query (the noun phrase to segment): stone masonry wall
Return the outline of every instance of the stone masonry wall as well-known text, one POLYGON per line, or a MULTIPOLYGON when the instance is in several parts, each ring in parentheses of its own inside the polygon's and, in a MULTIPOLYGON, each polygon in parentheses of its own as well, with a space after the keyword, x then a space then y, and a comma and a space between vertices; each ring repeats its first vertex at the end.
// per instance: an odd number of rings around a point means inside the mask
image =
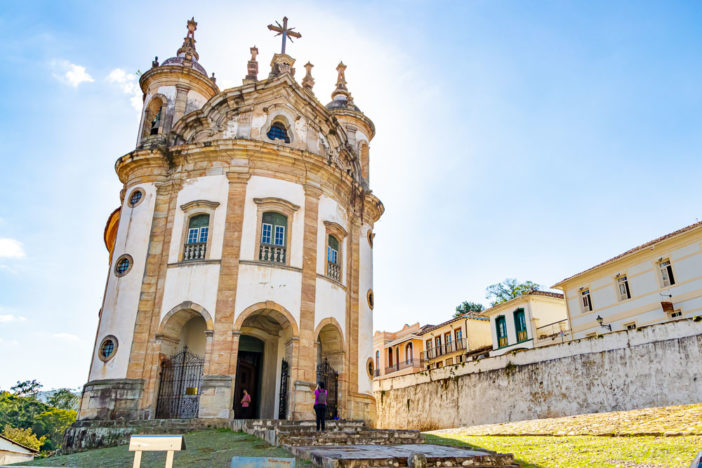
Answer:
POLYGON ((613 333, 594 338, 579 340, 398 377, 374 381, 374 391, 377 407, 377 427, 426 430, 610 411, 702 402, 702 320, 695 318, 613 333))

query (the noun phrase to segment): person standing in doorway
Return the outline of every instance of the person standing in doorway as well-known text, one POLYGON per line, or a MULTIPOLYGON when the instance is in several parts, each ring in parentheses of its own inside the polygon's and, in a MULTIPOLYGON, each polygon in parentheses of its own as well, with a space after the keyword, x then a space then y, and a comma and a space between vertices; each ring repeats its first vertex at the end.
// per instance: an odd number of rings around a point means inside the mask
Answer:
POLYGON ((316 431, 325 431, 325 420, 327 408, 327 392, 324 383, 320 381, 318 383, 314 393, 315 395, 315 401, 314 408, 316 415, 316 431))
POLYGON ((251 396, 247 391, 246 389, 243 389, 243 396, 241 401, 242 413, 243 419, 250 419, 250 410, 251 396))

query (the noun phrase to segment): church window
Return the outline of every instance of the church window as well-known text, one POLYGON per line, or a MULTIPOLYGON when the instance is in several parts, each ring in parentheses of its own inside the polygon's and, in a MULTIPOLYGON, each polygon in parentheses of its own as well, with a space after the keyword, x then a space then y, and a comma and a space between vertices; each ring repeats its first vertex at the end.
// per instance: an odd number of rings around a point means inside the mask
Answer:
POLYGON ((282 140, 286 143, 290 143, 290 139, 287 133, 287 130, 285 126, 282 122, 274 122, 267 133, 267 137, 272 140, 282 140))
POLYGON ((581 289, 580 294, 581 292, 581 305, 582 311, 583 313, 590 312, 593 310, 590 292, 589 289, 585 288, 586 289, 581 289))
POLYGON ((210 214, 199 214, 191 217, 189 221, 185 247, 184 248, 183 261, 202 260, 206 258, 206 251, 209 232, 209 226, 210 214))
POLYGON ((340 279, 339 251, 340 242, 336 237, 332 235, 328 235, 327 256, 327 275, 338 282, 340 279))
POLYGON ((117 339, 111 335, 104 338, 100 345, 98 353, 101 360, 106 361, 110 360, 116 352, 117 348, 117 339))
POLYGON ((271 262, 282 263, 286 263, 286 248, 287 216, 274 212, 265 212, 262 217, 260 246, 259 251, 259 260, 271 262))
POLYGON ((132 266, 133 261, 131 255, 125 254, 118 258, 115 264, 115 272, 116 276, 120 277, 126 275, 130 270, 132 266))
POLYGON ((517 342, 522 342, 527 340, 527 330, 525 316, 525 312, 523 308, 518 308, 520 309, 515 310, 513 315, 514 315, 515 326, 517 337, 517 342))
POLYGON ((375 368, 373 359, 369 358, 367 362, 366 368, 369 378, 374 378, 375 374, 375 368))
POLYGON ((129 198, 129 205, 130 207, 134 207, 138 205, 142 200, 144 195, 144 192, 140 189, 135 189, 131 194, 129 198))
POLYGON ((626 300, 631 298, 630 290, 627 275, 621 275, 617 277, 617 284, 619 300, 621 301, 626 300))
POLYGON ((504 316, 500 316, 495 320, 498 342, 498 347, 501 348, 507 346, 508 342, 506 324, 506 320, 504 316))
POLYGON ((664 288, 665 287, 670 286, 675 284, 675 279, 673 273, 672 266, 670 260, 666 259, 660 261, 658 265, 661 277, 661 281, 664 288))
POLYGON ((369 290, 367 294, 367 299, 368 305, 371 310, 373 310, 374 306, 374 298, 373 291, 371 290, 369 290))

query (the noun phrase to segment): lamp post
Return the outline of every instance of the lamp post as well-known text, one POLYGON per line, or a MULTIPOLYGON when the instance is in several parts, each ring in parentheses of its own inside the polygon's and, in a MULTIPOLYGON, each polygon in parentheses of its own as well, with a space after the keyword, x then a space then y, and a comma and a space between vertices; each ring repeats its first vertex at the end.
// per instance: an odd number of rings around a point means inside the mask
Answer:
POLYGON ((596 318, 596 320, 601 327, 606 328, 610 331, 612 331, 612 329, 611 324, 605 324, 603 323, 603 319, 602 317, 598 315, 596 318))

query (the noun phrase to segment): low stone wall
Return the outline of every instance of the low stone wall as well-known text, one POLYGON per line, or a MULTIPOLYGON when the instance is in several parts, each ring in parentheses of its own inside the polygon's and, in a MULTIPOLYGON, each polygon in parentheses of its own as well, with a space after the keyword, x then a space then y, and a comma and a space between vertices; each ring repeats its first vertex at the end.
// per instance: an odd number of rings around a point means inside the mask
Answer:
POLYGON ((579 414, 702 402, 702 321, 697 318, 677 321, 539 348, 470 362, 419 373, 374 381, 374 393, 377 404, 377 427, 429 430, 540 418, 567 416, 579 414))
POLYGON ((86 420, 76 421, 64 434, 61 453, 71 453, 90 449, 120 445, 129 443, 130 436, 134 434, 183 434, 189 432, 215 428, 230 427, 230 419, 164 419, 142 420, 86 420))

